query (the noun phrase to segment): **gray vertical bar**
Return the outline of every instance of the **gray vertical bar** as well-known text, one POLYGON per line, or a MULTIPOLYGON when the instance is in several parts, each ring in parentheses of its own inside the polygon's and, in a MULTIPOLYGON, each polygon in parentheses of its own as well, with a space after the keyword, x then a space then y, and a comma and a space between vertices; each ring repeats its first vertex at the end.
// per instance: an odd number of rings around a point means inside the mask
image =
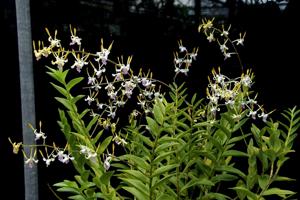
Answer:
MULTIPOLYGON (((35 128, 35 109, 34 86, 33 72, 32 53, 31 23, 30 14, 30 0, 15 0, 16 10, 17 28, 18 44, 19 64, 21 99, 22 125, 23 144, 35 144, 35 139, 31 129, 26 125, 29 121, 35 128)), ((38 175, 37 166, 35 165, 30 169, 28 165, 24 165, 24 178, 25 196, 25 200, 38 200, 38 175)), ((30 156, 30 149, 25 149, 26 154, 30 156)))

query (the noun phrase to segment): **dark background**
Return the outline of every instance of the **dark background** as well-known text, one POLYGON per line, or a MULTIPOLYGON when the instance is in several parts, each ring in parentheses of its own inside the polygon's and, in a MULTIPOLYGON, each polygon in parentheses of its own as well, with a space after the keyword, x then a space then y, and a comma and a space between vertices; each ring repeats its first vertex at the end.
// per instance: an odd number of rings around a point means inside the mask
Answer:
MULTIPOLYGON (((207 1, 215 4, 209 8, 202 3, 202 8, 173 5, 174 1, 163 0, 160 8, 150 0, 136 1, 72 0, 31 0, 32 36, 34 40, 47 39, 43 28, 47 27, 51 30, 57 29, 61 38, 69 34, 69 24, 77 28, 80 35, 83 39, 84 46, 94 52, 98 50, 101 37, 108 43, 114 39, 114 44, 112 56, 127 55, 134 55, 132 66, 137 69, 141 67, 153 70, 155 78, 170 82, 173 76, 172 53, 177 47, 177 40, 182 39, 188 48, 199 46, 199 56, 188 77, 188 86, 191 91, 196 91, 204 95, 207 78, 212 68, 221 65, 224 73, 233 76, 241 72, 234 62, 224 60, 217 47, 213 47, 208 44, 203 36, 197 33, 198 22, 201 17, 216 17, 218 21, 232 25, 233 32, 247 31, 245 46, 241 50, 241 54, 244 65, 248 68, 252 68, 256 76, 254 88, 259 94, 258 98, 265 106, 267 110, 278 110, 300 104, 299 51, 299 34, 298 30, 299 22, 299 0, 290 0, 285 9, 281 11, 278 6, 279 2, 271 1, 262 4, 254 3, 245 4, 238 0, 229 0, 223 4, 213 0, 207 1)), ((0 153, 0 163, 2 176, 0 188, 1 195, 0 199, 23 200, 23 159, 21 155, 16 156, 12 154, 7 138, 22 139, 21 130, 21 124, 27 122, 20 117, 20 102, 15 9, 14 0, 1 0, 1 50, 1 76, 0 80, 1 90, 0 153)), ((49 134, 49 139, 61 138, 56 123, 57 116, 56 103, 53 99, 55 93, 48 83, 49 79, 40 63, 34 62, 37 120, 42 120, 44 124, 44 131, 49 134)), ((47 184, 51 185, 62 177, 72 177, 71 168, 60 164, 55 164, 48 168, 39 165, 40 200, 55 199, 49 190, 47 184)), ((290 190, 300 191, 300 165, 297 161, 300 157, 300 141, 298 136, 295 142, 296 153, 291 154, 291 159, 283 169, 283 174, 297 179, 296 184, 291 182, 290 190)))

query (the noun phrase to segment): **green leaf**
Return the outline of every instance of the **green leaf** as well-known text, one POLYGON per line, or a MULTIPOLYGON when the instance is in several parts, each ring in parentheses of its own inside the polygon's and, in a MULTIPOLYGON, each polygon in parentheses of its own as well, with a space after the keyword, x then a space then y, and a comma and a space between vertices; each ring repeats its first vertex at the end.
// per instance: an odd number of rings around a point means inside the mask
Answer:
POLYGON ((212 161, 215 162, 217 161, 216 156, 214 153, 215 152, 204 150, 202 151, 201 151, 198 153, 202 156, 206 157, 212 161))
POLYGON ((258 176, 258 181, 259 185, 262 190, 265 190, 267 185, 268 185, 269 181, 269 175, 260 175, 262 176, 258 176))
POLYGON ((110 195, 105 194, 98 192, 96 193, 95 194, 95 198, 96 196, 98 200, 99 197, 99 199, 110 200, 117 200, 110 195))
POLYGON ((268 156, 262 151, 260 149, 259 155, 258 153, 258 158, 260 161, 262 165, 262 167, 264 172, 268 170, 269 166, 268 156))
POLYGON ((221 182, 222 181, 232 181, 237 179, 238 177, 234 175, 230 174, 227 174, 223 173, 225 174, 221 174, 215 175, 215 176, 211 178, 211 181, 216 184, 217 183, 221 182))
MULTIPOLYGON (((238 196, 238 197, 240 200, 244 200, 246 196, 246 193, 244 191, 240 190, 236 190, 236 192, 238 196)), ((238 181, 236 186, 239 187, 244 187, 245 188, 246 187, 245 183, 241 180, 238 181)))
POLYGON ((133 187, 131 187, 123 186, 122 188, 127 191, 131 193, 135 197, 139 200, 145 200, 149 199, 149 196, 145 195, 137 189, 133 187))
POLYGON ((241 151, 235 150, 228 150, 224 152, 223 155, 223 156, 227 156, 242 157, 248 157, 248 154, 241 151))
POLYGON ((66 97, 66 98, 70 96, 70 93, 69 95, 68 91, 63 88, 59 86, 54 84, 55 83, 50 83, 54 88, 64 96, 66 97))
POLYGON ((56 100, 62 104, 69 110, 73 110, 72 105, 67 99, 59 97, 55 97, 56 100))
POLYGON ((194 123, 194 121, 191 116, 187 113, 183 111, 179 113, 182 114, 183 114, 186 119, 189 120, 190 123, 194 123))
POLYGON ((68 187, 68 185, 64 182, 59 182, 57 183, 56 183, 52 186, 59 187, 68 187))
POLYGON ((177 127, 181 127, 185 130, 189 130, 190 128, 187 124, 180 121, 176 121, 176 125, 177 127))
POLYGON ((218 128, 220 130, 225 133, 227 137, 230 137, 231 135, 231 131, 229 130, 223 125, 216 123, 213 125, 218 128))
POLYGON ((82 186, 85 184, 85 181, 83 181, 82 177, 78 175, 75 175, 74 177, 77 182, 82 186))
POLYGON ((162 193, 164 194, 159 194, 159 197, 158 195, 157 200, 174 200, 174 197, 167 194, 162 193))
POLYGON ((61 187, 63 188, 58 188, 57 191, 62 192, 68 192, 78 194, 80 194, 80 190, 76 188, 66 187, 61 187))
POLYGON ((238 169, 231 166, 219 166, 221 167, 217 167, 216 170, 219 171, 223 172, 223 171, 231 173, 238 175, 243 178, 247 177, 246 176, 242 171, 238 169))
POLYGON ((176 146, 180 143, 176 142, 168 142, 164 143, 160 145, 155 149, 155 153, 158 153, 164 151, 162 152, 166 151, 170 151, 169 150, 171 147, 176 145, 176 146))
POLYGON ((188 162, 185 166, 183 171, 181 172, 183 173, 187 173, 190 169, 190 167, 194 164, 198 162, 198 159, 197 158, 193 158, 188 161, 188 162))
POLYGON ((162 125, 164 121, 164 107, 162 103, 162 101, 161 103, 158 99, 158 102, 157 100, 153 108, 154 119, 158 122, 158 124, 162 125))
POLYGON ((58 123, 62 131, 70 144, 70 142, 72 143, 72 140, 71 142, 70 140, 70 136, 71 128, 69 124, 64 111, 60 109, 58 109, 60 118, 60 122, 59 120, 58 123))
POLYGON ((69 199, 78 200, 86 200, 86 198, 79 194, 77 195, 76 195, 68 197, 69 199))
POLYGON ((258 194, 257 196, 256 194, 252 192, 248 189, 242 186, 238 186, 236 187, 230 188, 236 191, 238 191, 242 192, 248 196, 246 197, 249 197, 254 200, 256 200, 258 198, 258 194))
POLYGON ((46 72, 48 74, 53 78, 64 85, 65 84, 65 80, 67 75, 69 71, 69 70, 62 71, 55 69, 49 68, 51 67, 46 66, 49 70, 50 71, 46 72))
POLYGON ((191 100, 191 104, 194 104, 195 100, 196 102, 197 97, 197 93, 194 93, 194 94, 191 100))
POLYGON ((121 160, 127 160, 129 163, 132 162, 134 163, 135 167, 144 169, 144 170, 148 171, 150 166, 149 165, 146 160, 135 155, 125 154, 127 155, 123 155, 118 158, 121 160))
POLYGON ((88 143, 88 138, 81 134, 74 132, 71 133, 76 136, 76 137, 81 140, 83 141, 79 143, 88 143))
POLYGON ((288 190, 284 190, 277 188, 271 188, 267 190, 262 193, 263 196, 274 195, 281 196, 279 197, 286 198, 287 195, 294 195, 295 193, 295 192, 288 190))
POLYGON ((86 129, 88 133, 90 131, 91 129, 95 124, 98 120, 99 117, 98 116, 94 116, 93 118, 89 123, 86 129))
POLYGON ((164 135, 166 136, 163 136, 158 139, 158 143, 161 144, 166 143, 170 142, 168 143, 174 142, 178 142, 178 139, 171 137, 164 135))
POLYGON ((149 178, 144 174, 140 171, 136 170, 130 170, 132 169, 128 170, 119 170, 125 174, 121 174, 127 177, 129 177, 128 175, 132 176, 137 179, 139 180, 143 180, 146 184, 149 184, 149 178))
POLYGON ((206 178, 199 178, 201 179, 197 179, 191 180, 181 188, 180 193, 184 192, 186 190, 191 187, 196 186, 204 185, 209 186, 214 186, 214 183, 208 179, 206 178))
POLYGON ((234 132, 240 129, 248 120, 248 118, 245 118, 241 120, 236 124, 235 125, 232 130, 232 132, 234 132))
POLYGON ((111 142, 112 138, 112 136, 108 136, 103 142, 98 145, 97 150, 97 154, 100 155, 106 150, 108 146, 111 142))
POLYGON ((132 178, 119 178, 124 181, 130 186, 135 188, 145 196, 149 196, 149 186, 145 185, 142 181, 143 180, 140 180, 132 178))
MULTIPOLYGON (((169 179, 177 174, 174 173, 172 174, 167 174, 169 175, 162 177, 164 178, 156 179, 159 181, 155 182, 154 183, 152 187, 152 191, 153 190, 159 187, 169 180, 169 179)), ((169 186, 164 185, 163 187, 165 187, 165 188, 169 186)))
POLYGON ((103 133, 103 129, 99 131, 93 139, 92 137, 92 144, 94 144, 95 145, 98 141, 102 135, 103 133))
POLYGON ((67 187, 78 188, 78 186, 76 182, 75 181, 63 180, 65 181, 54 184, 55 187, 67 187))
POLYGON ((209 193, 202 198, 204 199, 212 199, 221 200, 232 199, 228 196, 220 193, 209 193))
POLYGON ((174 151, 167 151, 163 153, 161 153, 151 162, 154 164, 159 164, 162 160, 167 159, 170 155, 174 154, 174 151))
MULTIPOLYGON (((207 137, 210 141, 218 150, 218 151, 223 152, 224 152, 224 147, 223 146, 218 139, 213 137, 209 135, 207 137)), ((224 135, 225 137, 225 134, 224 135)))
POLYGON ((158 176, 162 174, 170 171, 174 168, 178 166, 178 164, 173 164, 169 165, 163 166, 157 169, 153 172, 151 177, 153 177, 158 176))
POLYGON ((158 136, 160 134, 160 130, 158 125, 155 120, 154 120, 150 117, 146 117, 147 122, 150 133, 156 136, 158 136))
MULTIPOLYGON (((71 101, 74 105, 75 104, 80 100, 86 96, 84 95, 77 95, 76 97, 72 97, 71 101)), ((90 109, 87 109, 85 110, 82 112, 86 112, 86 110, 90 111, 88 110, 90 109)), ((83 116, 81 112, 81 114, 81 119, 83 116)))
POLYGON ((146 144, 150 147, 152 148, 153 146, 153 142, 147 137, 141 134, 138 134, 138 137, 146 144))
POLYGON ((143 154, 143 158, 146 160, 150 160, 151 154, 152 153, 144 144, 139 141, 132 141, 131 145, 134 145, 135 148, 138 149, 139 152, 143 154))
POLYGON ((296 179, 293 179, 288 177, 280 176, 275 176, 277 177, 273 180, 276 181, 281 181, 279 182, 284 181, 296 181, 296 179))
MULTIPOLYGON (((109 172, 105 172, 100 178, 101 183, 105 185, 109 185, 110 180, 114 173, 114 171, 107 171, 109 172)), ((96 178, 98 177, 93 177, 96 178)))
POLYGON ((66 86, 67 90, 69 91, 76 85, 81 82, 84 78, 82 77, 79 77, 75 78, 68 82, 66 86))

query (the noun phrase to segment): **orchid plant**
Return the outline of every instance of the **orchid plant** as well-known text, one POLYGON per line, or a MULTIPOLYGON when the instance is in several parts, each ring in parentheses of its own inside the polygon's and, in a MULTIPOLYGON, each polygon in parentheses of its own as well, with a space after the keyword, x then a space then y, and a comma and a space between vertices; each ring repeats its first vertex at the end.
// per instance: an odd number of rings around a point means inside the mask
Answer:
POLYGON ((55 144, 47 144, 47 134, 42 131, 42 122, 39 128, 30 126, 38 144, 26 144, 15 142, 10 139, 15 154, 22 151, 26 159, 25 164, 32 166, 42 161, 48 166, 57 161, 74 166, 77 172, 73 180, 59 180, 54 186, 58 192, 66 192, 69 199, 83 200, 100 199, 114 200, 125 199, 154 200, 194 199, 211 200, 240 199, 259 200, 280 198, 288 199, 296 193, 280 186, 276 182, 295 180, 282 175, 280 170, 289 157, 289 153, 293 152, 293 143, 300 125, 300 111, 295 107, 282 111, 282 119, 272 119, 270 115, 258 101, 258 95, 251 89, 254 82, 254 75, 251 69, 244 69, 237 48, 244 44, 245 33, 240 33, 238 39, 231 39, 229 35, 230 27, 218 26, 213 20, 203 19, 198 31, 203 33, 208 41, 217 44, 225 59, 236 57, 241 65, 241 73, 239 77, 231 78, 221 73, 221 67, 214 68, 209 76, 206 94, 190 94, 184 84, 177 81, 176 76, 188 75, 190 67, 197 56, 198 48, 189 49, 179 40, 178 51, 174 53, 174 83, 167 84, 154 78, 150 71, 144 72, 142 68, 136 73, 131 65, 132 57, 119 57, 114 60, 110 58, 113 43, 107 44, 101 39, 100 51, 95 53, 88 52, 83 49, 81 39, 74 28, 70 27, 71 39, 67 49, 59 38, 56 30, 53 34, 47 29, 48 41, 33 42, 35 60, 46 59, 51 60, 47 73, 53 78, 51 84, 58 92, 58 96, 54 98, 60 103, 58 124, 66 140, 66 146, 60 147, 55 144), (32 152, 28 156, 21 148, 29 145, 32 152))

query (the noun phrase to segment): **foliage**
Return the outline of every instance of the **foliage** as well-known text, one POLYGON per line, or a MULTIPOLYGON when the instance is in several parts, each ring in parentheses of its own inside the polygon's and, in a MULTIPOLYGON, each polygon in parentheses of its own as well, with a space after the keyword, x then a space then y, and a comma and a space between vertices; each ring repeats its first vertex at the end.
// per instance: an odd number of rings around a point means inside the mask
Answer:
MULTIPOLYGON (((293 143, 300 125, 300 111, 295 107, 283 111, 281 119, 274 120, 257 101, 257 95, 251 89, 254 77, 250 69, 244 70, 241 64, 242 75, 232 79, 222 74, 220 68, 212 70, 206 95, 202 97, 198 94, 190 95, 184 83, 179 84, 176 78, 182 74, 187 75, 192 63, 196 58, 198 48, 194 48, 190 53, 180 40, 179 51, 174 53, 175 81, 168 85, 153 78, 151 72, 143 73, 142 68, 136 76, 130 66, 132 57, 128 57, 125 64, 123 56, 118 58, 118 63, 108 59, 112 46, 112 42, 107 49, 101 39, 101 51, 94 54, 86 52, 81 48, 81 39, 76 34, 76 29, 71 29, 71 46, 77 45, 78 49, 66 50, 62 47, 61 41, 57 39, 57 31, 53 37, 47 29, 50 44, 46 47, 43 42, 34 43, 34 50, 37 61, 42 57, 53 56, 52 66, 46 68, 53 81, 51 85, 60 93, 55 99, 60 103, 58 124, 66 139, 66 146, 62 148, 46 144, 46 134, 32 127, 37 140, 43 140, 41 145, 32 145, 31 155, 23 154, 27 159, 26 164, 32 165, 38 162, 37 149, 41 146, 40 154, 47 166, 57 159, 63 163, 71 162, 78 174, 74 176, 74 180, 64 180, 54 184, 58 192, 68 193, 68 198, 77 200, 96 199, 137 199, 141 200, 168 199, 195 199, 208 200, 241 199, 258 200, 279 198, 287 199, 293 196, 294 192, 280 186, 277 182, 293 181, 292 178, 281 176, 280 170, 289 157, 289 153, 293 152, 293 143), (68 69, 64 66, 71 60, 75 63, 68 69), (78 94, 78 88, 86 89, 78 94), (126 115, 127 111, 129 116, 126 122, 126 115), (84 87, 83 80, 88 82, 84 87)), ((240 34, 238 39, 232 40, 228 37, 230 28, 217 28, 212 20, 204 19, 198 29, 207 37, 208 41, 217 43, 226 60, 235 54, 241 63, 237 50, 237 45, 243 45, 245 34, 240 34)), ((13 147, 14 153, 18 153, 19 149, 27 144, 13 142, 9 139, 13 147)))

